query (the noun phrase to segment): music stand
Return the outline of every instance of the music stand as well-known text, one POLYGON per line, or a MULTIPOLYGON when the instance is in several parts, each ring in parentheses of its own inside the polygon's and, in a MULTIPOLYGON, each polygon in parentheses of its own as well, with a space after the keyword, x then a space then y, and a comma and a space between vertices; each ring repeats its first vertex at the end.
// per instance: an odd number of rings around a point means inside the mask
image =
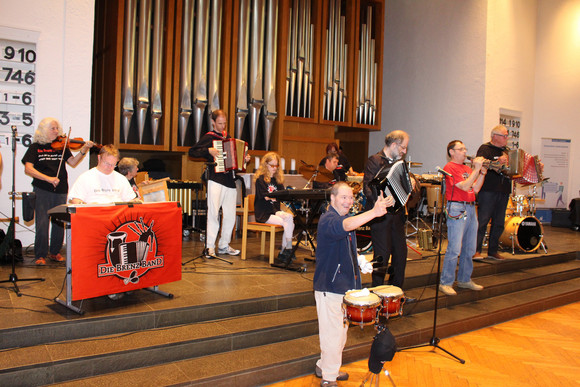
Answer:
MULTIPOLYGON (((443 348, 439 345, 440 339, 436 335, 437 322, 438 302, 441 268, 441 257, 442 237, 443 203, 441 205, 441 212, 438 223, 438 234, 439 234, 437 258, 438 263, 437 267, 436 288, 434 310, 433 327, 432 336, 429 343, 401 348, 400 351, 405 350, 430 346, 441 350, 456 359, 462 364, 465 364, 465 361, 447 350, 443 348)), ((442 197, 445 197, 445 178, 442 179, 442 197)))
POLYGON ((13 164, 12 173, 12 190, 10 193, 12 204, 12 215, 9 228, 12 227, 11 231, 12 269, 8 280, 0 281, 0 283, 11 283, 17 296, 21 297, 22 295, 17 284, 18 281, 44 281, 44 278, 35 278, 19 279, 15 271, 15 231, 16 216, 15 215, 15 202, 17 193, 15 191, 15 169, 16 155, 17 127, 12 125, 12 160, 13 164))
MULTIPOLYGON (((228 260, 220 257, 216 255, 210 255, 207 246, 207 191, 206 193, 206 226, 202 230, 202 234, 204 242, 204 248, 201 254, 183 263, 182 262, 182 267, 196 260, 201 258, 205 262, 206 258, 211 259, 216 259, 233 265, 233 261, 228 260)), ((207 169, 211 166, 216 164, 212 162, 205 162, 206 167, 203 174, 205 178, 201 180, 208 181, 207 176, 207 169)), ((198 198, 196 195, 196 217, 199 210, 198 206, 199 202, 198 203, 198 198)), ((194 231, 199 231, 199 229, 193 227, 194 231)), ((194 225, 195 227, 195 220, 194 225)))

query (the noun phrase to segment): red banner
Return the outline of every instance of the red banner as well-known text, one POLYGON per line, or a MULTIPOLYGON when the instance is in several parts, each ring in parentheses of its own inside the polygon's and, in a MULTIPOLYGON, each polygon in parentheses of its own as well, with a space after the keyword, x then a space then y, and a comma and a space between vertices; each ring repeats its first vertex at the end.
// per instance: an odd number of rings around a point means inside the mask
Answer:
POLYGON ((71 258, 72 280, 72 300, 78 300, 134 290, 180 280, 181 274, 182 232, 181 227, 182 219, 181 210, 175 202, 77 207, 76 212, 71 214, 71 258))

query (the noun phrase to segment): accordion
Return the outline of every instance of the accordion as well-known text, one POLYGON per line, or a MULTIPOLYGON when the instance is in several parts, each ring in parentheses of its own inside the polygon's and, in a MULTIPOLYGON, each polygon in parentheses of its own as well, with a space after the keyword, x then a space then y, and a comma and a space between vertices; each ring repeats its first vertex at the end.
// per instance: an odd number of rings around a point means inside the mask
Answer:
POLYGON ((220 173, 232 170, 245 172, 246 168, 245 158, 249 147, 245 141, 233 138, 224 140, 213 140, 213 147, 218 150, 218 155, 216 158, 215 172, 220 173))
POLYGON ((543 180, 542 171, 540 165, 539 156, 533 156, 521 149, 517 150, 512 150, 508 151, 509 167, 509 171, 508 175, 517 183, 525 185, 530 184, 535 184, 543 180))
POLYGON ((386 197, 392 195, 395 200, 394 210, 397 211, 404 208, 412 192, 412 185, 407 165, 402 159, 393 164, 386 177, 380 179, 376 178, 369 184, 377 186, 377 194, 383 191, 386 197))

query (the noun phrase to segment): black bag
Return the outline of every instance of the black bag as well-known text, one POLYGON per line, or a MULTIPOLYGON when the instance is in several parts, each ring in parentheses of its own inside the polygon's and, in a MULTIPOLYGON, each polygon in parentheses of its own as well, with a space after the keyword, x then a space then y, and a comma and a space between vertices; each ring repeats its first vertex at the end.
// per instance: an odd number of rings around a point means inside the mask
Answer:
MULTIPOLYGON (((12 263, 12 250, 11 246, 12 236, 12 230, 13 224, 12 221, 8 229, 8 235, 3 231, 5 230, 0 230, 0 263, 12 263)), ((22 244, 20 240, 16 239, 14 243, 15 261, 23 261, 22 248, 22 244)))
POLYGON ((22 216, 24 221, 28 222, 34 219, 35 205, 36 196, 35 192, 22 192, 22 216))

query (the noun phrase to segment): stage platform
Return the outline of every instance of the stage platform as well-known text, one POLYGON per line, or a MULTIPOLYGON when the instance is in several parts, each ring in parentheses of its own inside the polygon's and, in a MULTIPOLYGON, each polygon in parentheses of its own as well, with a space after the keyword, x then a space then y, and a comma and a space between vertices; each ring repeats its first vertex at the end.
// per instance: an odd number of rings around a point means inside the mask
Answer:
MULTIPOLYGON (((310 261, 311 251, 303 245, 297 251, 297 263, 306 270, 298 272, 269 267, 266 256, 259 256, 259 238, 251 237, 247 261, 224 255, 233 265, 214 259, 197 259, 182 267, 182 280, 159 287, 175 296, 170 299, 142 290, 128 294, 119 300, 100 297, 75 303, 86 312, 81 316, 53 301, 63 290, 65 269, 63 264, 52 264, 42 267, 32 265, 32 251, 15 267, 18 278, 43 277, 44 282, 18 282, 23 297, 17 297, 9 283, 0 285, 0 346, 4 353, 0 362, 0 385, 39 385, 69 381, 84 378, 88 385, 121 380, 147 380, 149 385, 195 384, 204 385, 260 385, 311 372, 317 355, 317 326, 312 287, 315 262, 310 261), (236 366, 224 369, 213 363, 221 358, 231 362, 230 355, 237 359, 236 366), (174 370, 165 380, 157 375, 164 366, 174 370)), ((440 311, 437 336, 444 337, 580 300, 580 233, 569 229, 544 226, 544 240, 548 251, 502 253, 510 258, 504 261, 486 260, 474 263, 474 279, 486 287, 482 292, 460 290, 455 297, 439 296, 440 311)), ((437 251, 418 250, 421 255, 410 249, 404 291, 406 296, 417 298, 418 302, 404 306, 404 316, 387 320, 400 346, 427 343, 431 338, 437 264, 437 251)), ((370 326, 363 329, 351 327, 344 361, 358 360, 367 356, 374 329, 370 326)), ((201 253, 204 246, 195 232, 190 239, 184 240, 182 261, 187 262, 201 253)), ((11 265, 2 265, 0 269, 0 279, 9 279, 11 265)), ((231 246, 240 248, 242 239, 235 239, 231 246)), ((371 275, 365 275, 362 280, 368 285, 371 275)))

